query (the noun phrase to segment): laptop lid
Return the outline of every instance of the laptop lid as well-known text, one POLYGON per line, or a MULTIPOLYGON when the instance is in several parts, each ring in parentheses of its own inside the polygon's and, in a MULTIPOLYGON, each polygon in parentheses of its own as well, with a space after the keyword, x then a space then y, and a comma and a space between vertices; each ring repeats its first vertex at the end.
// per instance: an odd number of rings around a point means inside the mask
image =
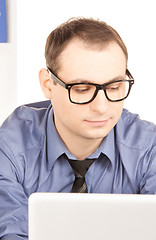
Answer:
POLYGON ((104 239, 109 240, 156 240, 156 195, 126 195, 122 194, 118 195, 114 194, 92 194, 60 193, 33 193, 29 199, 29 240, 41 240, 45 239, 52 240, 102 240, 104 239))

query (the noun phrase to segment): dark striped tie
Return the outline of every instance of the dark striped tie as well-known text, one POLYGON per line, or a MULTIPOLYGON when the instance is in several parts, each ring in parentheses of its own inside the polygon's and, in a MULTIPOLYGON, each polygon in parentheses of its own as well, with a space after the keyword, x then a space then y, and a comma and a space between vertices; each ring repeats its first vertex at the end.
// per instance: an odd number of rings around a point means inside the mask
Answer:
POLYGON ((87 185, 85 179, 85 177, 86 173, 91 165, 95 160, 95 159, 78 160, 72 160, 68 159, 68 161, 70 164, 72 168, 75 175, 75 180, 73 184, 72 191, 72 192, 79 193, 88 193, 87 185))

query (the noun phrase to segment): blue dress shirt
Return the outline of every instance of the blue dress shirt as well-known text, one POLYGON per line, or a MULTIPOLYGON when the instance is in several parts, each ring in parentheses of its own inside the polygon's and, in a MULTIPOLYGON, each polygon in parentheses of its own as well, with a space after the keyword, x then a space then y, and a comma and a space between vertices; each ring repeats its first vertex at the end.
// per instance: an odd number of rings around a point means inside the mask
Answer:
MULTIPOLYGON (((27 217, 28 198, 32 192, 71 192, 73 182, 75 177, 72 169, 64 155, 65 154, 71 159, 77 159, 68 150, 56 131, 53 121, 53 111, 50 101, 43 102, 22 106, 16 109, 3 124, 0 129, 0 239, 14 240, 27 239, 27 227, 28 215, 27 217)), ((91 166, 87 172, 86 179, 89 193, 112 193, 135 194, 156 194, 156 125, 139 119, 138 115, 131 113, 124 109, 121 117, 116 125, 104 139, 99 148, 87 158, 98 158, 91 166)))

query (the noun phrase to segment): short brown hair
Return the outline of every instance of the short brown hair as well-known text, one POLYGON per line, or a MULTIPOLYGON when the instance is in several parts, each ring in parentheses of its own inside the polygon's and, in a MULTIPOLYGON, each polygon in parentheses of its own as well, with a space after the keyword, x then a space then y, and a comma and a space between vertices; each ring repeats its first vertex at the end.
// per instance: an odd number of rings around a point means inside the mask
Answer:
POLYGON ((45 55, 47 67, 51 69, 56 75, 60 67, 59 64, 59 57, 62 52, 67 45, 73 38, 77 38, 83 41, 90 47, 97 46, 101 48, 102 48, 107 44, 111 42, 115 42, 120 46, 123 51, 125 55, 127 60, 128 60, 128 54, 127 49, 123 41, 117 31, 110 26, 104 22, 99 20, 95 20, 91 18, 74 18, 70 19, 56 28, 56 29, 51 32, 47 39, 45 50, 45 55))

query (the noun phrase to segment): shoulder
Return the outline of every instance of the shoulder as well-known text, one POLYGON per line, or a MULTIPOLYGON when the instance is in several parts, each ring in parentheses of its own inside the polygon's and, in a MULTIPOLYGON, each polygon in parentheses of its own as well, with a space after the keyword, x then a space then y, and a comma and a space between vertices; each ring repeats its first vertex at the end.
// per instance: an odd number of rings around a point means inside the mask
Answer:
POLYGON ((156 125, 150 122, 143 120, 141 120, 138 114, 134 114, 129 112, 128 110, 124 109, 120 119, 116 126, 117 140, 122 144, 128 147, 131 147, 137 149, 146 149, 156 145, 156 125))
POLYGON ((30 104, 21 106, 16 109, 6 120, 2 125, 0 129, 0 134, 1 146, 5 143, 9 148, 13 149, 14 153, 18 155, 17 148, 18 150, 19 151, 23 151, 26 149, 31 148, 38 145, 40 141, 40 140, 45 133, 46 119, 48 114, 48 110, 51 106, 50 101, 46 101, 42 102, 34 103, 30 104))

